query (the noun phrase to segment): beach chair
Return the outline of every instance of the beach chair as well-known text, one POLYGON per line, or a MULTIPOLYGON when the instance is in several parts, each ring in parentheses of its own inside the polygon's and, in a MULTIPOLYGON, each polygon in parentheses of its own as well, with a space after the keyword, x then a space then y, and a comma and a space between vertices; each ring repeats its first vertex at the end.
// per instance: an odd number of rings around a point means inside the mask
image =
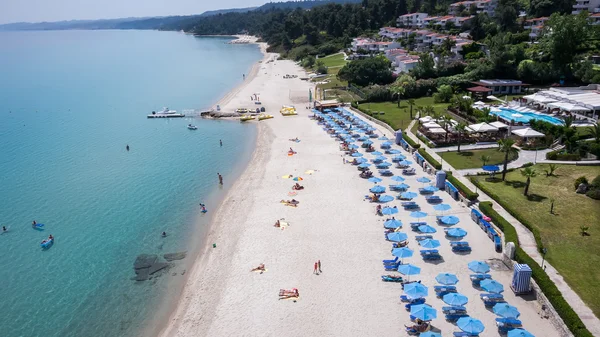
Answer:
POLYGON ((470 277, 473 286, 478 287, 480 286, 480 282, 485 279, 491 279, 491 275, 487 274, 471 274, 470 277))
POLYGON ((409 201, 407 202, 401 202, 401 206, 415 205, 417 203, 413 201, 409 201))
MULTIPOLYGON (((403 169, 402 172, 403 175, 412 175, 416 174, 416 172, 414 168, 410 168, 406 169, 403 169)), ((402 166, 400 165, 397 166, 400 168, 402 168, 402 166)))
POLYGON ((426 250, 421 250, 420 253, 422 255, 439 254, 439 251, 435 249, 428 249, 426 250))
POLYGON ((403 280, 404 279, 400 276, 386 275, 382 275, 381 277, 383 282, 390 282, 401 283, 403 280))
POLYGON ((418 190, 420 194, 424 194, 422 195, 429 194, 433 194, 434 192, 430 190, 427 190, 423 188, 419 188, 418 190))
POLYGON ((445 317, 446 321, 454 323, 455 322, 459 319, 463 317, 469 316, 466 312, 464 313, 446 314, 445 317))
POLYGON ((410 311, 410 308, 414 305, 424 304, 425 303, 425 299, 423 298, 418 298, 420 299, 412 300, 414 301, 408 303, 405 305, 405 309, 408 311, 410 311))
POLYGON ((506 302, 501 294, 481 294, 484 295, 497 295, 499 296, 483 297, 482 297, 485 307, 492 307, 497 304, 500 303, 506 303, 506 302))
POLYGON ((403 206, 405 210, 411 210, 418 209, 420 208, 418 204, 413 204, 409 205, 405 205, 403 206))
POLYGON ((472 248, 467 244, 468 245, 453 246, 452 247, 452 251, 455 252, 471 252, 472 250, 472 248))
POLYGON ((393 174, 393 172, 389 170, 385 169, 381 170, 379 170, 379 174, 382 176, 392 176, 393 174))
POLYGON ((444 200, 441 197, 437 196, 429 196, 425 198, 428 203, 440 203, 444 200))
POLYGON ((387 271, 397 271, 398 267, 402 264, 400 263, 396 264, 384 264, 384 270, 387 271))
POLYGON ((456 293, 457 291, 456 286, 434 286, 434 291, 436 292, 436 296, 441 297, 442 297, 446 294, 451 293, 456 293))
POLYGON ((466 307, 462 306, 446 306, 442 307, 443 314, 462 314, 467 312, 467 311, 466 307))
POLYGON ((433 239, 433 236, 431 235, 419 235, 415 236, 415 238, 417 241, 420 241, 428 239, 433 239))
POLYGON ((520 320, 512 318, 496 318, 496 324, 498 328, 498 332, 501 333, 505 334, 506 333, 510 330, 522 327, 522 323, 520 320))
POLYGON ((393 259, 385 259, 381 261, 385 264, 396 263, 400 260, 398 259, 400 258, 396 257, 393 259))
POLYGON ((423 260, 433 261, 437 260, 441 260, 442 258, 442 256, 438 254, 432 254, 434 253, 430 254, 422 255, 423 260))

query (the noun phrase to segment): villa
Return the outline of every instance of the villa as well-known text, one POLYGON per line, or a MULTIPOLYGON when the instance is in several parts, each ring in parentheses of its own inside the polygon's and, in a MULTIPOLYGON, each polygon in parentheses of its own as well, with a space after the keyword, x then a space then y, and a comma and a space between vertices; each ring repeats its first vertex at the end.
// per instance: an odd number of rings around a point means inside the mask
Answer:
POLYGON ((451 4, 449 8, 449 13, 453 15, 459 15, 464 10, 470 10, 471 6, 475 6, 477 13, 486 13, 490 16, 494 15, 497 4, 497 0, 476 0, 474 1, 463 1, 451 4))
POLYGON ((476 87, 468 88, 469 91, 474 92, 485 92, 492 95, 506 95, 519 94, 523 92, 523 86, 529 86, 529 84, 522 83, 522 81, 514 80, 491 79, 489 80, 481 80, 477 82, 471 82, 476 85, 476 87))
POLYGON ((369 53, 381 53, 386 51, 390 49, 394 49, 400 47, 400 44, 396 42, 381 42, 366 38, 356 38, 352 41, 350 50, 351 49, 354 53, 361 49, 366 51, 369 53))
POLYGON ((424 19, 428 17, 428 13, 409 13, 411 14, 407 14, 400 16, 397 20, 397 25, 403 27, 409 27, 418 28, 423 27, 424 23, 424 19))
POLYGON ((590 13, 591 14, 600 12, 600 0, 576 0, 576 3, 573 5, 573 9, 572 14, 576 15, 577 14, 581 13, 582 11, 586 11, 590 13))

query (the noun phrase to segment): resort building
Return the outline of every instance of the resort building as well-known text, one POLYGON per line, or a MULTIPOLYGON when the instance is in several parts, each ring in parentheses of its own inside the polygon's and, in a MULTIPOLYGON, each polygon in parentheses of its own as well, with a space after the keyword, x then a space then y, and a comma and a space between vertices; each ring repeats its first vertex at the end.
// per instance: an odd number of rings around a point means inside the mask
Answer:
POLYGON ((407 38, 413 30, 403 28, 389 27, 384 27, 380 29, 379 34, 382 37, 397 40, 395 39, 400 39, 407 38))
POLYGON ((460 28, 465 24, 469 22, 474 16, 464 17, 459 17, 451 15, 446 16, 437 17, 428 17, 424 19, 424 26, 429 27, 433 25, 445 27, 450 23, 455 27, 460 28))
POLYGON ((400 16, 397 20, 397 25, 403 27, 407 27, 418 28, 423 27, 424 23, 424 19, 428 17, 428 13, 409 13, 411 14, 407 14, 400 16))
POLYGON ((539 17, 541 18, 536 18, 525 20, 524 25, 524 29, 526 29, 530 30, 529 36, 531 40, 536 40, 541 34, 543 30, 545 22, 549 20, 549 18, 547 17, 539 17))
POLYGON ((477 82, 471 82, 476 85, 476 87, 468 88, 467 90, 472 92, 479 93, 485 92, 489 95, 506 95, 519 94, 523 92, 523 87, 529 85, 517 80, 511 80, 491 79, 489 80, 481 80, 477 82))
POLYGON ((573 9, 572 14, 578 14, 582 12, 582 11, 586 11, 590 13, 590 14, 599 13, 600 11, 600 0, 576 0, 576 3, 573 5, 573 9))
POLYGON ((596 25, 600 24, 600 13, 594 13, 589 16, 588 19, 591 25, 596 25))
POLYGON ((363 50, 370 54, 377 53, 382 53, 390 49, 394 49, 400 47, 399 43, 392 41, 385 41, 381 42, 366 38, 356 38, 352 41, 350 49, 354 52, 358 52, 359 50, 363 50))
POLYGON ((399 56, 398 56, 394 59, 393 64, 395 67, 394 71, 393 71, 395 74, 406 73, 413 69, 419 63, 420 57, 417 55, 401 55, 399 56))
POLYGON ((533 95, 524 96, 523 98, 529 103, 539 104, 545 106, 550 109, 559 109, 588 119, 599 120, 600 112, 600 84, 591 84, 587 86, 577 87, 571 87, 551 88, 547 90, 540 91, 533 95))
MULTIPOLYGON (((383 38, 397 40, 403 40, 408 39, 411 34, 414 35, 414 47, 416 51, 423 52, 428 52, 435 46, 441 45, 447 38, 455 41, 455 46, 450 50, 458 58, 462 57, 460 53, 463 46, 473 43, 473 41, 467 38, 459 36, 455 36, 439 33, 424 29, 418 30, 389 27, 384 27, 380 29, 379 35, 383 38)), ((363 49, 367 50, 371 47, 375 48, 375 45, 370 45, 366 42, 362 42, 358 40, 367 40, 365 39, 355 39, 352 45, 352 50, 355 51, 355 46, 363 45, 363 49)), ((393 57, 386 54, 396 48, 398 48, 393 45, 382 49, 393 63, 393 57)))
POLYGON ((497 0, 476 0, 474 1, 463 1, 454 3, 450 5, 449 10, 449 14, 459 16, 463 10, 468 10, 472 7, 470 6, 475 6, 477 13, 486 13, 490 16, 493 16, 495 14, 495 10, 497 6, 497 0))

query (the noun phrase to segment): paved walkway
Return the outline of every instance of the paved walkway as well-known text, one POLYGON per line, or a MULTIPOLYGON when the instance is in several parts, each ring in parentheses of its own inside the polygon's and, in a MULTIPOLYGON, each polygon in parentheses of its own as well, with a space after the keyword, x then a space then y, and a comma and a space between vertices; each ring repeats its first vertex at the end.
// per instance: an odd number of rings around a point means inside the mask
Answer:
MULTIPOLYGON (((498 148, 498 143, 494 143, 492 144, 479 145, 475 144, 469 144, 461 145, 461 151, 476 150, 494 148, 498 148)), ((458 146, 449 146, 451 147, 447 147, 433 148, 432 150, 435 152, 451 152, 458 151, 458 146)))
MULTIPOLYGON (((544 150, 532 151, 519 150, 519 155, 517 159, 508 163, 507 168, 517 168, 521 167, 525 164, 530 163, 541 163, 540 158, 545 158, 546 154, 553 150, 549 149, 544 149, 544 150)), ((474 175, 480 172, 485 172, 480 168, 473 169, 468 169, 456 170, 463 175, 474 175)), ((501 167, 502 169, 502 165, 498 165, 501 167)))
MULTIPOLYGON (((520 247, 541 266, 542 261, 542 257, 538 251, 536 243, 532 233, 522 224, 497 203, 483 192, 478 190, 476 186, 472 184, 470 180, 463 175, 463 170, 458 170, 458 174, 454 176, 470 189, 479 193, 479 201, 489 201, 493 203, 494 210, 514 226, 518 235, 520 247)), ((570 287, 564 280, 557 270, 546 261, 544 264, 546 267, 546 272, 550 278, 556 285, 563 296, 583 322, 589 331, 595 336, 600 336, 600 319, 597 318, 592 311, 570 287)), ((515 166, 520 163, 534 162, 532 154, 535 155, 535 151, 521 151, 519 159, 524 158, 521 162, 518 159, 513 162, 515 166)), ((455 170, 434 151, 426 146, 422 146, 433 158, 441 163, 443 168, 455 170)), ((417 137, 410 130, 414 121, 408 127, 406 132, 409 137, 416 141, 417 137)), ((537 155, 545 159, 545 152, 539 150, 537 155)))

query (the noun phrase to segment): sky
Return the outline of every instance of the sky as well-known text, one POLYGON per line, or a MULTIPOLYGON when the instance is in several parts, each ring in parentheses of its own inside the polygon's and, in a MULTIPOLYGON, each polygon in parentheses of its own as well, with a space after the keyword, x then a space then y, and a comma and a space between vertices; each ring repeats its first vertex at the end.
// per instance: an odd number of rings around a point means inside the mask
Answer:
POLYGON ((82 19, 101 19, 131 17, 182 15, 200 14, 205 11, 219 9, 252 7, 262 5, 270 0, 0 0, 0 23, 54 21, 82 19))

